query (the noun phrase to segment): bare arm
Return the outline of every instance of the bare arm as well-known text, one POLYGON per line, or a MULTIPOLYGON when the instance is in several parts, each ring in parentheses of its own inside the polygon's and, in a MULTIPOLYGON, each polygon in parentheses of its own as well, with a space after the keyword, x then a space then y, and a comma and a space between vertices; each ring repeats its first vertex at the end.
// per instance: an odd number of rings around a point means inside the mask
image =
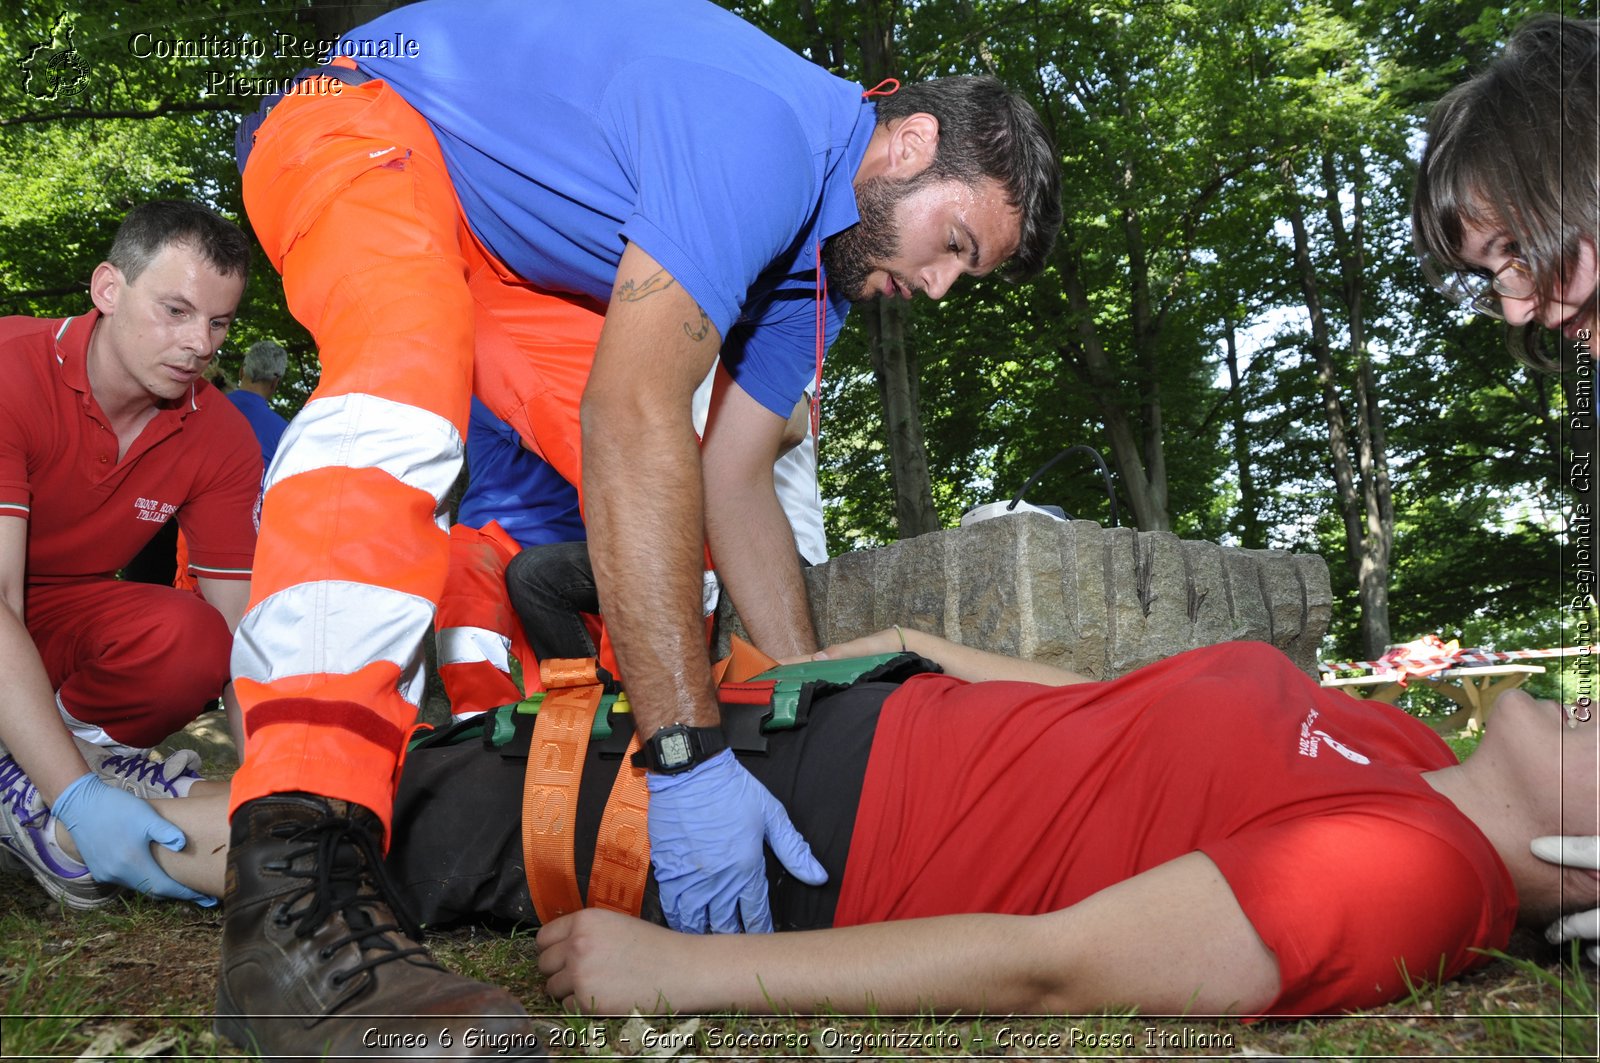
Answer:
POLYGON ((794 418, 786 422, 757 403, 719 367, 702 449, 707 533, 718 575, 726 587, 753 642, 771 656, 786 657, 809 653, 817 648, 793 530, 775 493, 772 466, 783 450, 794 418))
POLYGON ((828 647, 817 656, 830 659, 872 655, 899 651, 903 647, 941 665, 947 674, 969 681, 1008 680, 1059 686, 1093 681, 1082 675, 1046 664, 1009 657, 960 645, 931 634, 903 626, 884 630, 848 642, 828 647))
POLYGON ((567 1008, 596 1013, 733 1010, 810 1012, 826 1007, 848 1013, 886 1012, 1084 1013, 1131 1005, 1149 1013, 1256 1013, 1277 997, 1277 962, 1249 923, 1222 875, 1205 855, 1193 852, 1113 886, 1068 909, 1037 916, 963 915, 778 935, 682 935, 613 913, 591 909, 557 920, 538 932, 539 960, 550 993, 567 1008))
MULTIPOLYGON (((224 580, 201 577, 197 581, 202 597, 222 614, 231 632, 236 632, 248 605, 251 584, 248 580, 224 580)), ((222 689, 221 698, 237 753, 242 761, 244 753, 244 736, 241 709, 231 681, 222 689)))
POLYGON ((24 624, 25 561, 27 521, 12 517, 0 517, 0 673, 7 677, 0 695, 0 742, 15 757, 48 804, 53 804, 63 789, 89 771, 56 707, 54 693, 35 645, 24 624))
POLYGON ((719 721, 701 617, 703 514, 699 451, 691 419, 691 396, 718 352, 721 338, 695 302, 644 250, 629 244, 623 255, 582 406, 584 496, 590 551, 602 608, 628 687, 639 733, 645 736, 674 721, 710 727, 719 721))
POLYGON ((802 442, 809 433, 810 421, 810 405, 808 397, 803 396, 796 404, 785 424, 779 448, 779 456, 787 453, 802 442))

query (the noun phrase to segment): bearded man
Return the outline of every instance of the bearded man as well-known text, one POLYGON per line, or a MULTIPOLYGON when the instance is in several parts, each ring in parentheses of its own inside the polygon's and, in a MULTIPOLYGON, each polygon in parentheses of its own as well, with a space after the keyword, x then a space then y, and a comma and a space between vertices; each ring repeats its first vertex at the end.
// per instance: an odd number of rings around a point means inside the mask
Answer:
POLYGON ((524 1029, 510 997, 438 969, 392 924, 371 863, 390 826, 396 766, 422 690, 421 647, 446 573, 449 540, 437 517, 456 472, 473 392, 569 482, 580 486, 595 576, 649 767, 651 858, 671 925, 689 931, 770 930, 762 841, 803 881, 826 875, 775 800, 722 746, 700 612, 704 541, 755 642, 778 658, 816 650, 792 536, 772 485, 785 423, 856 299, 942 297, 960 275, 1041 269, 1060 223, 1058 157, 1033 109, 992 78, 944 78, 881 96, 837 78, 707 1, 433 0, 390 13, 340 39, 330 65, 309 72, 240 139, 246 208, 295 313, 319 343, 322 383, 286 435, 267 487, 252 598, 232 662, 249 744, 233 789, 232 846, 218 1028, 271 1054, 356 1047, 371 1013, 411 1014, 418 1033, 438 1026, 426 1013, 502 1015, 509 1031, 524 1029), (699 446, 691 419, 691 396, 719 355, 732 378, 699 446), (344 890, 313 865, 331 862, 360 886, 344 890), (288 1011, 315 1017, 278 1026, 261 1017, 288 1011))

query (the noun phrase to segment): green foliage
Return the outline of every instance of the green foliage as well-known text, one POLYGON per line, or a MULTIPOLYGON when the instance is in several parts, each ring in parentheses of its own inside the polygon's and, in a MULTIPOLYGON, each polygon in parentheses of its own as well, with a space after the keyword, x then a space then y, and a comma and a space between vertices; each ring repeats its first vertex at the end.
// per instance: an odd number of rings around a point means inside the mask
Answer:
MULTIPOLYGON (((1183 536, 1320 551, 1329 561, 1338 600, 1331 653, 1358 655, 1353 568, 1332 492, 1328 436, 1286 224, 1285 165, 1306 202, 1311 253, 1335 344, 1345 343, 1352 318, 1331 218, 1314 205, 1328 197, 1349 225, 1362 172, 1361 310, 1385 419, 1395 510, 1390 606, 1396 640, 1430 631, 1503 648, 1558 638, 1559 517, 1570 502, 1553 483, 1562 395, 1552 383, 1511 368, 1495 324, 1462 320, 1426 289, 1411 258, 1406 217, 1421 118, 1431 101, 1483 63, 1536 3, 1187 0, 1183 3, 1045 0, 804 0, 776 3, 725 4, 829 69, 855 77, 869 41, 887 39, 902 78, 993 71, 1035 100, 1062 153, 1067 219, 1052 267, 1028 285, 989 280, 960 286, 941 306, 918 305, 911 320, 936 509, 948 527, 970 506, 1012 496, 1049 457, 1073 443, 1094 446, 1114 462, 1119 506, 1128 524, 1135 470, 1151 478, 1170 526, 1183 536), (1233 330, 1240 382, 1230 383, 1222 355, 1233 330), (1091 334, 1105 353, 1105 375, 1096 376, 1084 343, 1091 334), (1120 457, 1110 427, 1119 417, 1128 428, 1120 457)), ((154 196, 196 196, 244 223, 231 138, 262 87, 316 61, 286 44, 313 40, 349 7, 320 0, 230 0, 201 7, 176 0, 117 0, 89 6, 30 0, 0 22, 0 313, 67 314, 87 307, 83 286, 127 207, 154 196)), ((824 377, 823 485, 833 549, 879 544, 897 536, 886 448, 865 338, 857 322, 835 348, 824 377)), ((287 313, 274 270, 261 258, 221 361, 229 370, 257 337, 283 341, 294 357, 277 404, 291 414, 309 393, 317 373, 312 341, 287 313)), ((1053 468, 1027 496, 1106 523, 1110 512, 1093 464, 1074 458, 1053 468)), ((1348 406, 1352 366, 1340 363, 1337 388, 1348 406)))
MULTIPOLYGON (((1140 437, 1162 441, 1172 526, 1182 535, 1317 551, 1328 558, 1339 602, 1330 654, 1359 655, 1353 558, 1335 508, 1327 427, 1285 220, 1285 164, 1313 205, 1305 219, 1333 344, 1346 346, 1354 308, 1344 287, 1332 218, 1313 204, 1325 196, 1351 228, 1355 194, 1362 198, 1360 319, 1379 390, 1395 509, 1390 605, 1396 641, 1433 631, 1500 648, 1549 640, 1559 552, 1556 517, 1569 502, 1553 483, 1559 389, 1514 367, 1492 322, 1462 320, 1423 284, 1410 251, 1408 204, 1422 115, 1429 102, 1492 54, 1529 8, 1447 4, 994 4, 934 2, 908 5, 895 32, 906 75, 992 69, 1035 97, 1063 152, 1067 219, 1056 261, 1077 268, 1089 301, 1086 313, 1070 309, 1059 264, 1030 285, 971 284, 914 316, 923 419, 941 518, 950 526, 969 505, 1008 497, 1055 451, 1075 442, 1110 450, 1105 415, 1119 409, 1140 437), (1089 383, 1079 341, 1086 326, 1098 334, 1115 371, 1111 388, 1089 383), (1222 368, 1223 339, 1234 328, 1241 376, 1235 392, 1222 368), (1159 327, 1140 324, 1139 286, 1159 327)), ((835 549, 880 543, 894 538, 893 509, 873 385, 861 336, 847 333, 830 361, 824 410, 824 486, 835 549)), ((1031 490, 1030 499, 1105 521, 1097 477, 1068 463, 1031 490)), ((1338 362, 1335 386, 1350 417, 1354 365, 1338 362)), ((818 5, 820 23, 838 28, 848 22, 836 6, 818 5)), ((1124 514, 1129 483, 1117 474, 1124 514)), ((812 54, 849 54, 817 43, 812 54)))
MULTIPOLYGON (((86 282, 108 248, 120 218, 134 204, 156 198, 196 198, 247 227, 233 154, 233 136, 241 116, 259 106, 259 94, 308 63, 286 51, 289 38, 311 36, 298 17, 315 6, 309 2, 268 4, 240 0, 203 7, 171 0, 101 4, 88 11, 56 0, 45 0, 12 12, 0 28, 0 184, 8 193, 0 203, 0 313, 60 316, 88 310, 86 282), (80 76, 75 86, 40 81, 34 68, 41 52, 70 55, 80 76)), ((240 314, 218 359, 232 378, 248 345, 261 337, 277 339, 291 352, 290 368, 274 402, 291 415, 308 395, 317 373, 312 340, 287 312, 275 271, 258 252, 240 314)))

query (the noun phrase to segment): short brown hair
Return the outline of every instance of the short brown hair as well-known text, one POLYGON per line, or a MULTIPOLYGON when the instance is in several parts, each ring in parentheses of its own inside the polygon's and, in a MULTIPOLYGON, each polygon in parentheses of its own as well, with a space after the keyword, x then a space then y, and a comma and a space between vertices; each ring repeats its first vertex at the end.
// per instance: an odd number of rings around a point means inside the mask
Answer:
POLYGON ((130 210, 119 227, 106 259, 132 283, 169 244, 182 244, 198 250, 210 265, 223 275, 248 279, 250 252, 248 239, 237 225, 200 204, 186 201, 158 200, 142 204, 130 210))
MULTIPOLYGON (((1553 299, 1579 258, 1581 237, 1600 245, 1600 177, 1597 173, 1596 139, 1600 136, 1597 96, 1600 92, 1600 23, 1542 14, 1526 21, 1511 37, 1504 52, 1482 72, 1441 99, 1429 117, 1427 145, 1420 164, 1412 211, 1415 247, 1445 268, 1469 270, 1460 253, 1463 220, 1505 227, 1531 271, 1540 301, 1553 299)), ((1536 329, 1531 328, 1512 345, 1513 353, 1538 368, 1550 369, 1549 360, 1538 353, 1536 329)))
POLYGON ((1024 98, 991 76, 950 76, 906 85, 877 101, 876 122, 882 126, 915 113, 931 113, 939 122, 938 146, 928 171, 935 179, 957 179, 969 185, 990 177, 1003 187, 1009 204, 1020 212, 1020 242, 1005 273, 1010 279, 1021 280, 1042 272, 1062 223, 1059 155, 1036 111, 1024 98))

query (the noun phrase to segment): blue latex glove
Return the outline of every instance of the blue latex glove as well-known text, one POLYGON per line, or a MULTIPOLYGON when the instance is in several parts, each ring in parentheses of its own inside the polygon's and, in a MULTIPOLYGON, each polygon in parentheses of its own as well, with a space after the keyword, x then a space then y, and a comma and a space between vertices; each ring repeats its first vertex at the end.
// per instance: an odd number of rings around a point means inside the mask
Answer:
POLYGON ((193 901, 205 907, 214 906, 218 900, 188 888, 170 877, 158 866, 149 848, 152 841, 174 852, 183 850, 187 841, 181 829, 158 814, 146 800, 110 785, 93 772, 87 772, 65 788, 50 809, 71 834, 73 841, 94 878, 164 898, 193 901))
MULTIPOLYGON (((1546 836, 1533 839, 1531 846, 1533 854, 1541 860, 1566 867, 1600 871, 1600 836, 1546 836)), ((1546 937, 1551 943, 1558 944, 1577 938, 1588 942, 1584 953, 1591 962, 1600 964, 1600 908, 1570 914, 1550 925, 1546 931, 1546 937)))
POLYGON ((788 872, 809 885, 821 885, 829 877, 778 801, 737 760, 731 750, 725 750, 687 772, 673 775, 647 774, 650 801, 648 818, 651 854, 666 922, 674 930, 696 933, 772 932, 772 926, 762 840, 767 842, 788 872))

